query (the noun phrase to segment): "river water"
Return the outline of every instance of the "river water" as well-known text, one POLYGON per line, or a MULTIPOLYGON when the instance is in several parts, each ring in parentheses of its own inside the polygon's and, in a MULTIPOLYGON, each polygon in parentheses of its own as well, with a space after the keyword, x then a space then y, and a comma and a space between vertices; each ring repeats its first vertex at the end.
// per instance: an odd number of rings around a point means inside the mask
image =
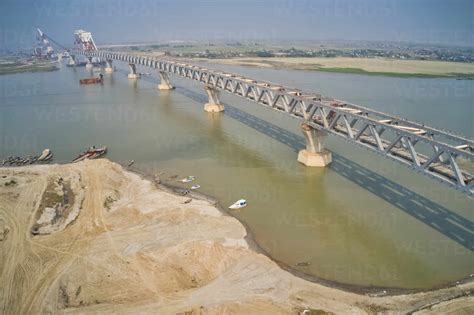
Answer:
MULTIPOLYGON (((474 272, 474 215, 472 199, 439 183, 415 173, 395 163, 334 137, 328 137, 327 146, 333 153, 333 163, 326 169, 307 168, 296 162, 297 151, 305 146, 298 121, 245 100, 223 93, 221 99, 227 108, 224 114, 207 114, 202 109, 207 99, 200 84, 183 78, 170 77, 177 90, 171 91, 158 91, 156 73, 135 82, 127 80, 125 65, 117 64, 119 71, 105 77, 104 85, 79 86, 78 80, 91 74, 84 68, 71 69, 64 66, 57 72, 22 74, 0 76, 0 159, 10 155, 34 155, 47 146, 55 152, 55 162, 68 162, 87 146, 108 146, 110 159, 121 163, 134 159, 136 168, 147 173, 163 173, 164 178, 175 174, 180 176, 195 175, 201 192, 214 196, 224 208, 241 198, 246 198, 250 206, 232 213, 247 226, 258 244, 275 259, 309 275, 345 284, 407 288, 430 288, 469 276, 474 272)), ((391 78, 343 74, 277 70, 216 65, 209 68, 221 69, 325 94, 457 132, 470 138, 474 137, 473 82, 444 79, 391 78)))

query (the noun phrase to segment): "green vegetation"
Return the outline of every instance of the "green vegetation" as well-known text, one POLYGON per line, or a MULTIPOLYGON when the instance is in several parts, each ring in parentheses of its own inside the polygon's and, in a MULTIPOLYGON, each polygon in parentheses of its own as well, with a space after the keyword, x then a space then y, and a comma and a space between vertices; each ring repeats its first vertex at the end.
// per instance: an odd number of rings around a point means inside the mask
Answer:
POLYGON ((112 204, 116 201, 113 197, 109 196, 108 195, 104 201, 103 206, 108 210, 110 210, 112 204))
POLYGON ((320 309, 310 309, 304 314, 313 315, 334 315, 334 313, 325 311, 320 309))
POLYGON ((16 185, 18 183, 13 179, 11 179, 11 180, 5 183, 4 185, 7 187, 16 185))
POLYGON ((400 77, 405 78, 413 77, 418 78, 433 78, 448 77, 452 77, 456 75, 437 75, 433 74, 411 73, 407 73, 385 72, 374 72, 368 71, 358 68, 337 68, 315 67, 314 70, 323 72, 342 73, 356 74, 378 76, 400 77))
POLYGON ((60 69, 51 63, 36 63, 28 64, 20 62, 13 62, 11 63, 6 63, 0 64, 0 75, 1 75, 30 72, 43 72, 54 71, 60 69))
POLYGON ((452 78, 467 79, 471 80, 474 79, 474 74, 459 73, 437 74, 412 73, 387 72, 368 71, 358 68, 335 68, 317 67, 313 70, 324 72, 343 73, 356 74, 376 76, 383 76, 405 78, 452 78))
MULTIPOLYGON (((56 192, 56 184, 54 180, 50 180, 48 183, 46 190, 44 191, 40 205, 39 209, 43 209, 47 207, 54 207, 58 204, 66 203, 65 202, 66 197, 65 194, 61 195, 56 192)), ((64 191, 64 187, 61 187, 63 190, 64 191)))
POLYGON ((359 68, 345 67, 324 67, 319 64, 285 64, 281 62, 276 61, 264 60, 247 60, 247 63, 243 63, 239 65, 258 66, 258 64, 267 64, 277 68, 284 68, 286 67, 297 70, 303 70, 316 71, 336 73, 343 73, 364 75, 379 76, 384 76, 406 78, 437 78, 444 77, 448 78, 459 77, 472 77, 472 75, 466 74, 459 74, 455 73, 445 74, 435 74, 413 73, 388 72, 380 71, 367 71, 363 69, 359 68))
MULTIPOLYGON (((273 59, 275 58, 249 59, 244 58, 242 59, 233 59, 236 61, 227 63, 244 66, 263 66, 267 65, 275 68, 312 71, 328 72, 333 73, 343 73, 376 76, 382 76, 404 78, 454 78, 468 80, 474 79, 474 74, 470 73, 443 72, 437 73, 431 73, 411 72, 375 71, 369 71, 361 68, 351 67, 333 67, 319 63, 320 61, 324 62, 324 60, 319 59, 301 59, 301 62, 290 62, 295 59, 289 59, 287 63, 285 58, 273 59)), ((392 68, 381 65, 380 69, 390 69, 392 68)), ((370 59, 370 62, 376 63, 377 59, 370 59)), ((422 67, 417 71, 423 71, 422 67)))
POLYGON ((45 206, 48 207, 53 207, 57 205, 58 203, 62 203, 64 199, 64 197, 63 196, 58 194, 51 191, 47 191, 45 194, 45 200, 44 198, 45 206))
POLYGON ((146 44, 139 47, 132 45, 127 49, 151 52, 155 50, 166 50, 166 54, 173 57, 220 59, 243 57, 263 57, 270 58, 274 57, 309 58, 332 58, 337 57, 360 58, 385 58, 393 60, 423 60, 474 63, 474 51, 466 47, 450 47, 431 45, 421 45, 380 42, 346 42, 292 41, 283 41, 273 42, 265 41, 253 42, 249 41, 241 42, 194 42, 188 42, 153 44, 146 44))
POLYGON ((388 309, 386 307, 379 305, 372 304, 362 303, 357 302, 356 305, 357 306, 367 311, 368 314, 380 314, 386 312, 388 309))

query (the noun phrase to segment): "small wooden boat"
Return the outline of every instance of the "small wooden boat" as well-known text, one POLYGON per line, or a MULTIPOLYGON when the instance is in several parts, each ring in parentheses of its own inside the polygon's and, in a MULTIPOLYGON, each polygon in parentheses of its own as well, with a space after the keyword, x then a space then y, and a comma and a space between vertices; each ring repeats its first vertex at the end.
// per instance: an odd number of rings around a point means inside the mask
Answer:
POLYGON ((199 189, 201 186, 199 185, 193 185, 193 187, 192 185, 190 189, 193 190, 199 189))
POLYGON ((85 159, 94 159, 99 157, 103 155, 107 152, 107 147, 105 146, 101 148, 95 148, 95 146, 93 146, 88 149, 80 154, 74 159, 71 161, 74 163, 81 161, 85 159))
POLYGON ((104 82, 102 81, 104 80, 100 77, 94 77, 90 78, 80 79, 80 84, 96 84, 104 82))
POLYGON ((51 152, 52 153, 48 154, 49 155, 45 157, 42 161, 46 162, 51 160, 53 157, 53 153, 51 152))
POLYGON ((42 152, 42 153, 38 158, 37 160, 39 161, 43 161, 51 152, 50 149, 44 149, 42 152))
POLYGON ((107 147, 105 146, 101 148, 93 149, 92 152, 93 154, 88 157, 90 159, 94 159, 99 157, 107 153, 107 147))
POLYGON ((92 152, 86 151, 82 153, 74 159, 71 161, 74 163, 81 161, 87 158, 94 153, 92 152))
POLYGON ((187 177, 180 180, 180 181, 184 183, 187 183, 195 180, 195 176, 189 176, 187 177))

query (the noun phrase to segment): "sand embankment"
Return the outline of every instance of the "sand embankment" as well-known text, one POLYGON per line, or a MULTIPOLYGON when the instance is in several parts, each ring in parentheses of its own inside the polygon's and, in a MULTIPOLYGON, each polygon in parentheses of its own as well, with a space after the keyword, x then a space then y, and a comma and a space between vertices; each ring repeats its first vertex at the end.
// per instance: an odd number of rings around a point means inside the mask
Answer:
MULTIPOLYGON (((244 66, 252 66, 269 68, 299 70, 304 70, 372 75, 379 75, 399 77, 470 77, 474 76, 474 64, 458 62, 435 61, 425 60, 406 60, 383 58, 359 58, 337 57, 320 58, 304 57, 289 58, 281 57, 245 57, 241 58, 215 59, 196 58, 195 60, 203 61, 211 63, 244 66)), ((190 63, 194 60, 190 58, 190 63)))
POLYGON ((97 160, 68 165, 37 166, 0 169, 0 268, 1 272, 0 309, 3 314, 61 313, 117 313, 204 314, 227 313, 252 314, 256 313, 281 314, 296 314, 306 308, 316 309, 339 314, 361 314, 375 312, 403 313, 420 309, 429 313, 425 306, 430 305, 435 312, 458 311, 473 312, 473 298, 465 295, 474 290, 473 282, 455 287, 431 292, 378 298, 350 293, 303 280, 283 270, 269 258, 250 249, 245 239, 246 230, 237 220, 222 213, 208 202, 200 200, 184 203, 189 198, 174 195, 157 188, 155 184, 107 160, 97 160), (44 226, 51 224, 47 234, 35 235, 32 229, 39 222, 44 226), (57 211, 43 215, 44 208, 52 207, 57 211))

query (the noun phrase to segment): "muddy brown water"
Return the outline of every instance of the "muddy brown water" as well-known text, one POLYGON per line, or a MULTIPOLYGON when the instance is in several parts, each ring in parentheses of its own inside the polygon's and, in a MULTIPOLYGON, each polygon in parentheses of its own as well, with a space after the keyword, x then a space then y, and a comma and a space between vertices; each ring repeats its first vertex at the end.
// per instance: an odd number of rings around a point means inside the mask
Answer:
MULTIPOLYGON (((201 85, 182 78, 170 77, 177 90, 160 92, 156 89, 157 77, 156 72, 136 82, 127 80, 125 65, 116 64, 120 70, 111 75, 106 74, 104 85, 79 85, 79 79, 91 75, 85 68, 62 68, 55 72, 8 75, 0 76, 0 160, 10 155, 35 155, 47 146, 54 151, 56 163, 68 162, 89 145, 109 146, 108 158, 126 165, 128 160, 134 160, 134 169, 151 174, 163 173, 163 177, 195 175, 197 179, 183 187, 200 184, 199 191, 216 198, 222 206, 227 206, 244 197, 250 205, 232 214, 246 225, 261 248, 277 260, 305 274, 350 285, 424 289, 446 284, 474 273, 474 216, 472 199, 443 185, 341 140, 329 137, 326 145, 333 153, 334 162, 326 169, 307 168, 296 162, 297 152, 304 144, 298 121, 239 98, 222 93, 222 100, 226 107, 225 113, 211 115, 202 111, 206 98, 201 85)), ((473 82, 449 79, 386 78, 382 77, 209 65, 214 68, 231 71, 333 96, 401 116, 425 122, 473 138, 473 82)))

